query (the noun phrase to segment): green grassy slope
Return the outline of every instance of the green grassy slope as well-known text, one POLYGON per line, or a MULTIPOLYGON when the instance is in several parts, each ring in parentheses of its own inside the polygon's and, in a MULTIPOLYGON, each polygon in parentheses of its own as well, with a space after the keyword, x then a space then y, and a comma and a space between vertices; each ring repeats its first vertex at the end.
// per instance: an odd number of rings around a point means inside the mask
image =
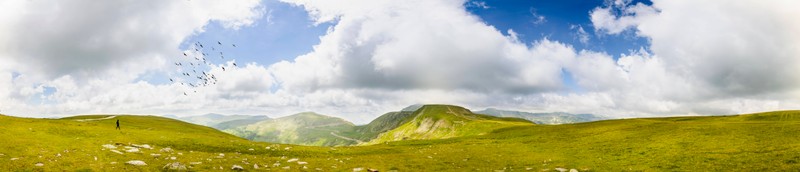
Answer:
POLYGON ((478 114, 473 113, 467 109, 461 107, 449 105, 426 105, 413 112, 410 116, 403 118, 406 122, 401 124, 395 128, 380 134, 375 138, 364 144, 374 144, 402 140, 429 139, 437 139, 477 135, 482 135, 497 129, 507 127, 532 125, 530 121, 514 118, 504 118, 478 114))
POLYGON ((371 140, 377 137, 381 133, 394 129, 401 125, 406 123, 413 119, 413 111, 400 111, 398 112, 390 112, 380 116, 369 123, 365 125, 361 126, 357 126, 356 131, 359 134, 355 136, 361 140, 371 140))
POLYGON ((203 162, 192 167, 198 171, 208 171, 221 166, 229 170, 232 165, 241 165, 247 170, 258 171, 269 169, 273 171, 351 171, 355 168, 373 168, 382 171, 481 171, 503 170, 508 171, 552 171, 556 168, 576 169, 582 171, 792 171, 800 168, 800 111, 781 111, 734 116, 653 118, 613 120, 561 125, 522 125, 495 130, 484 135, 476 135, 446 139, 399 141, 367 146, 341 147, 310 147, 252 142, 203 127, 163 118, 143 116, 118 116, 124 126, 122 131, 113 130, 113 120, 78 122, 73 119, 34 119, 0 116, 0 147, 0 171, 71 171, 85 169, 97 171, 156 171, 169 162, 203 162), (151 144, 155 149, 121 155, 103 149, 102 144, 124 143, 151 144), (165 153, 158 159, 149 155, 164 147, 174 148, 175 152, 165 153), (139 159, 147 162, 148 166, 138 167, 122 164, 131 159, 139 159), (306 164, 286 161, 295 157, 306 164), (163 159, 166 156, 176 156, 176 160, 163 159), (33 166, 38 162, 44 162, 44 167, 33 166), (255 170, 252 164, 259 164, 260 168, 255 170), (217 157, 220 152, 226 155, 221 158, 217 157))
POLYGON ((30 169, 53 171, 70 170, 85 170, 106 171, 156 169, 170 162, 201 162, 205 164, 196 166, 197 170, 211 170, 213 165, 224 165, 229 167, 232 163, 241 163, 241 159, 233 158, 256 153, 266 155, 273 155, 277 152, 264 150, 264 146, 269 144, 252 142, 208 127, 191 124, 176 120, 152 116, 134 116, 122 115, 107 119, 99 120, 77 121, 83 119, 102 119, 110 115, 100 115, 82 116, 59 119, 37 119, 12 117, 0 115, 0 139, 0 157, 0 171, 30 169), (132 146, 132 144, 150 144, 154 149, 141 149, 139 153, 127 153, 122 146, 132 146), (123 164, 131 160, 142 160, 150 165, 143 167, 137 167, 123 164), (101 145, 106 144, 115 145, 124 154, 117 154, 101 145), (231 153, 242 152, 238 155, 234 154, 221 159, 214 158, 220 153, 231 153), (120 120, 122 130, 115 130, 115 123, 116 119, 120 120), (170 152, 161 152, 160 150, 168 147, 176 151, 170 152), (43 167, 36 167, 35 163, 42 163, 43 167), (249 148, 260 148, 260 150, 249 151, 249 148), (162 154, 158 158, 150 154, 162 154), (175 156, 176 160, 164 159, 175 156))
POLYGON ((357 141, 347 139, 353 132, 355 125, 349 122, 339 118, 321 115, 310 112, 306 112, 279 118, 267 120, 244 126, 224 130, 225 132, 255 141, 260 141, 280 143, 321 146, 335 146, 356 144, 357 141))

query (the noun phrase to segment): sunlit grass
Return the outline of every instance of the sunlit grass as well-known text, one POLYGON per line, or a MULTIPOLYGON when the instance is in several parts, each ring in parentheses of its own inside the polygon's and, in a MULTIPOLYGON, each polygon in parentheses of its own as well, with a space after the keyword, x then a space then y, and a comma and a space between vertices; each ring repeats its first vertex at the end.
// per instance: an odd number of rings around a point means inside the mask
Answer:
MULTIPOLYGON (((234 165, 241 165, 247 170, 255 170, 252 164, 258 164, 261 170, 296 170, 350 171, 358 167, 378 169, 385 172, 394 169, 401 171, 489 171, 493 170, 522 171, 526 170, 539 171, 560 168, 575 169, 583 171, 789 171, 800 169, 800 111, 783 111, 739 116, 691 117, 659 118, 613 120, 563 125, 533 125, 502 128, 482 135, 435 140, 415 140, 391 142, 369 146, 339 147, 312 147, 252 142, 209 128, 164 118, 148 116, 121 116, 107 120, 80 122, 70 119, 35 119, 0 116, 0 156, 0 171, 32 170, 61 171, 85 170, 100 171, 134 170, 159 171, 167 163, 180 162, 197 171, 206 171, 221 167, 228 170, 234 165), (150 144, 154 149, 142 149, 143 153, 127 153, 120 155, 104 149, 102 144, 150 144), (140 167, 123 164, 130 160, 143 160, 149 165, 140 167), (122 130, 114 130, 115 118, 122 122, 122 130), (159 152, 164 147, 171 147, 175 152, 159 152), (292 157, 308 163, 287 162, 292 157), (190 162, 203 162, 197 165, 189 165, 190 162), (157 159, 151 153, 162 154, 157 159), (38 168, 35 163, 44 163, 38 168), (218 157, 221 152, 226 156, 218 157)), ((91 116, 98 119, 104 116, 91 116)))

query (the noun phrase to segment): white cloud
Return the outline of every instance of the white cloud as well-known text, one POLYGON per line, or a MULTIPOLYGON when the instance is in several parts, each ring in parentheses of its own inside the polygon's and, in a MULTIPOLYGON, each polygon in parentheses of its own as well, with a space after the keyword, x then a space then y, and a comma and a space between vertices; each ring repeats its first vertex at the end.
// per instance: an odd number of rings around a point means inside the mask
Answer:
POLYGON ((325 1, 290 1, 304 7, 315 15, 316 22, 325 22, 331 19, 337 19, 336 23, 314 48, 313 52, 300 56, 292 62, 282 62, 273 66, 276 77, 286 89, 307 91, 335 88, 408 89, 465 89, 482 92, 513 92, 528 93, 558 89, 561 85, 559 66, 552 61, 562 52, 552 52, 548 49, 530 49, 525 45, 505 36, 493 27, 487 25, 478 18, 466 12, 460 1, 416 1, 405 3, 378 3, 371 1, 350 1, 342 4, 349 4, 341 7, 332 6, 325 1))
POLYGON ((529 11, 532 16, 535 19, 531 22, 536 25, 542 24, 546 22, 548 22, 547 21, 546 17, 537 13, 537 9, 535 8, 530 8, 529 11))
MULTIPOLYGON (((244 4, 191 1, 165 1, 155 7, 137 3, 122 5, 118 2, 90 3, 104 8, 88 8, 84 5, 54 3, 38 4, 34 1, 0 1, 0 33, 0 95, 0 113, 36 116, 40 114, 67 115, 93 113, 197 114, 215 112, 234 114, 267 114, 275 117, 305 111, 315 111, 363 123, 382 113, 416 103, 442 103, 462 105, 473 108, 495 107, 533 111, 559 111, 602 114, 617 117, 666 115, 719 114, 800 108, 798 84, 800 77, 792 68, 799 66, 800 36, 795 2, 785 1, 757 2, 735 1, 730 3, 671 1, 655 1, 652 6, 619 0, 593 10, 589 16, 597 33, 613 35, 629 31, 649 40, 652 45, 623 55, 575 49, 570 45, 547 39, 524 43, 510 28, 505 34, 466 11, 464 0, 425 1, 415 0, 401 2, 364 0, 339 1, 287 0, 306 9, 316 24, 329 22, 333 24, 313 50, 292 60, 269 64, 248 63, 233 67, 233 61, 206 66, 219 78, 218 84, 194 89, 175 83, 158 84, 139 81, 151 73, 172 73, 170 57, 181 52, 177 47, 186 37, 203 31, 203 27, 211 21, 218 21, 230 29, 247 26, 265 12, 255 1, 236 1, 244 4), (563 85, 563 75, 570 75, 580 90, 567 90, 563 85), (46 88, 56 88, 52 95, 44 95, 46 88)), ((583 26, 572 26, 581 43, 591 43, 583 26)))
POLYGON ((253 23, 253 19, 261 16, 262 11, 257 0, 249 0, 232 3, 212 1, 108 1, 101 2, 89 1, 5 1, 0 10, 4 20, 0 20, 0 57, 4 57, 7 61, 16 62, 13 70, 41 80, 53 79, 65 75, 72 75, 80 78, 99 77, 109 71, 115 71, 119 73, 130 73, 127 77, 133 77, 145 71, 162 67, 167 56, 178 54, 177 47, 186 37, 202 31, 203 26, 212 21, 217 21, 233 29, 253 23))
POLYGON ((570 29, 575 30, 574 37, 575 35, 575 39, 576 39, 581 43, 585 45, 590 43, 589 42, 590 38, 589 35, 584 29, 581 25, 572 25, 571 24, 570 29))

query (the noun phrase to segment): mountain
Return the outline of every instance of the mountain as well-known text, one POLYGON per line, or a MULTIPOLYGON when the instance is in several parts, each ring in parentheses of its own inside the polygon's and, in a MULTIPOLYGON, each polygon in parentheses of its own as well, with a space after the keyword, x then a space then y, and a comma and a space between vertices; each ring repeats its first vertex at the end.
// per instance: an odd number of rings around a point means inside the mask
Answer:
POLYGON ((423 104, 415 104, 411 105, 407 107, 402 109, 401 112, 412 112, 416 111, 425 105, 423 104))
MULTIPOLYGON (((93 115, 54 119, 23 118, 0 115, 0 156, 0 171, 171 171, 170 169, 194 171, 217 171, 240 167, 246 171, 273 170, 286 171, 367 171, 372 168, 381 171, 554 171, 573 169, 580 171, 795 171, 800 168, 800 136, 800 111, 778 111, 743 115, 618 119, 563 125, 516 125, 491 131, 483 135, 446 139, 397 141, 367 146, 335 147, 300 146, 250 141, 207 127, 161 117, 125 115, 93 115), (120 120, 121 130, 115 130, 115 120, 120 120), (141 166, 130 165, 126 162, 147 163, 141 166)), ((419 111, 429 115, 435 112, 422 107, 419 111)))
POLYGON ((240 120, 246 120, 263 119, 269 117, 263 116, 238 115, 225 115, 213 113, 209 113, 207 114, 194 116, 180 117, 176 118, 176 119, 192 123, 211 127, 215 127, 219 124, 224 123, 229 121, 240 120))
POLYGON ((591 114, 573 114, 561 112, 543 113, 535 113, 515 111, 495 109, 496 108, 489 108, 484 110, 475 112, 479 114, 483 114, 500 117, 509 117, 525 119, 533 122, 539 124, 560 124, 575 123, 595 121, 607 119, 604 117, 591 114))
POLYGON ((336 146, 357 144, 360 141, 351 137, 358 134, 354 134, 355 125, 345 120, 339 118, 322 115, 311 112, 305 112, 284 117, 262 121, 248 125, 227 129, 222 131, 251 140, 258 141, 304 145, 323 146, 336 146))
POLYGON ((241 119, 231 120, 219 123, 211 127, 221 130, 229 129, 252 124, 262 121, 267 120, 271 119, 270 118, 266 116, 250 116, 243 119, 241 119))
MULTIPOLYGON (((381 133, 397 128, 401 125, 406 123, 413 119, 414 111, 400 111, 396 112, 389 112, 375 119, 369 123, 365 125, 356 127, 356 132, 361 134, 356 137, 360 140, 371 140, 377 137, 381 133)), ((417 108, 413 109, 416 111, 417 108)))
POLYGON ((405 122, 399 123, 397 127, 379 134, 375 139, 370 140, 367 144, 374 144, 402 140, 439 139, 467 136, 483 135, 498 129, 508 127, 533 125, 531 122, 515 118, 504 118, 478 114, 473 113, 469 110, 463 107, 448 105, 425 105, 406 116, 402 115, 395 115, 396 119, 400 119, 405 122))

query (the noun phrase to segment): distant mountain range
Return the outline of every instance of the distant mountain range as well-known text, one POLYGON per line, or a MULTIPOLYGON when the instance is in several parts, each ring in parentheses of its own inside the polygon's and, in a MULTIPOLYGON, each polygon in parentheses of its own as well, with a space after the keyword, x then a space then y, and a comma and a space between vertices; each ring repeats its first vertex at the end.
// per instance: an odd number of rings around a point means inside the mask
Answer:
POLYGON ((520 118, 528 120, 538 124, 547 124, 551 125, 556 124, 562 124, 573 123, 588 122, 601 120, 608 119, 601 116, 590 114, 573 114, 561 112, 539 113, 522 112, 518 111, 502 110, 493 108, 489 108, 484 110, 475 112, 476 113, 489 115, 501 117, 507 117, 520 118))
POLYGON ((225 115, 213 113, 209 113, 207 114, 194 116, 178 117, 173 115, 169 115, 165 116, 171 118, 176 119, 195 124, 207 126, 221 130, 239 126, 246 125, 258 122, 263 120, 270 119, 269 117, 265 116, 238 115, 225 115))
POLYGON ((352 145, 360 142, 347 136, 352 136, 355 125, 345 120, 339 118, 322 115, 311 112, 306 112, 279 118, 263 120, 255 123, 229 128, 222 131, 251 140, 258 141, 306 145, 327 146, 352 145))
POLYGON ((331 146, 364 145, 403 140, 437 139, 485 134, 494 130, 511 126, 541 124, 557 124, 586 122, 606 119, 602 117, 590 114, 572 114, 559 112, 547 113, 534 113, 504 110, 490 108, 485 110, 474 112, 462 107, 450 105, 429 105, 415 104, 394 112, 385 113, 366 125, 357 126, 350 122, 340 118, 323 115, 312 112, 305 112, 279 118, 271 119, 265 116, 258 116, 210 114, 178 118, 178 119, 197 124, 209 126, 240 137, 256 141, 317 146, 331 146))

